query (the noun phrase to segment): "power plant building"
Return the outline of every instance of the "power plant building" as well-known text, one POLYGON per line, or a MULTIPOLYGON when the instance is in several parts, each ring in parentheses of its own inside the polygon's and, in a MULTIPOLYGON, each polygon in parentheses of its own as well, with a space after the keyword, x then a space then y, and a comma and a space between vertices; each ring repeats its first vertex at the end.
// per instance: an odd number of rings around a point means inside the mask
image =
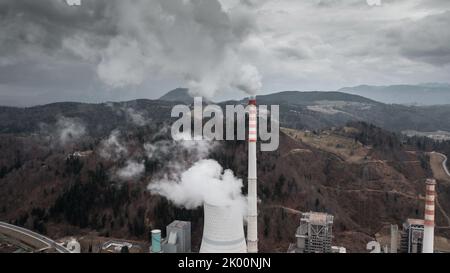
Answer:
POLYGON ((189 222, 176 220, 169 224, 166 228, 166 236, 167 236, 162 245, 162 251, 165 253, 191 253, 191 223, 189 222))
POLYGON ((420 219, 408 219, 403 225, 403 229, 401 233, 400 252, 405 253, 422 253, 422 248, 424 229, 424 220, 420 219))
POLYGON ((296 234, 296 244, 291 246, 288 252, 295 253, 332 253, 332 237, 333 216, 325 213, 311 212, 308 213, 303 213, 300 221, 300 225, 297 229, 296 234))

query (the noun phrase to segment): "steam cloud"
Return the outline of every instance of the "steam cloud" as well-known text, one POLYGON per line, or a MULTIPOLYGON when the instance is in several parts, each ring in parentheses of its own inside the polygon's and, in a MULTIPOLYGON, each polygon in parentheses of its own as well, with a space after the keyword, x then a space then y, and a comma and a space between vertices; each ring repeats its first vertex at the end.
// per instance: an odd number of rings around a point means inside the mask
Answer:
POLYGON ((117 171, 117 175, 122 179, 124 180, 128 180, 136 178, 142 175, 145 170, 145 165, 141 162, 137 162, 132 160, 128 160, 125 167, 117 171))
POLYGON ((143 113, 136 110, 132 108, 126 108, 125 111, 128 119, 134 124, 138 126, 144 126, 148 124, 148 119, 147 121, 143 114, 143 113))
POLYGON ((124 1, 114 0, 109 14, 115 17, 114 24, 115 36, 110 36, 102 48, 90 49, 90 42, 81 35, 67 38, 64 45, 75 54, 87 60, 97 64, 97 74, 103 82, 113 87, 122 87, 142 84, 149 75, 177 75, 183 79, 188 86, 192 95, 201 95, 211 100, 217 92, 238 89, 253 95, 261 89, 261 76, 258 70, 246 60, 242 49, 248 35, 253 31, 252 17, 247 13, 238 11, 232 8, 225 10, 218 0, 201 1, 197 0, 153 0, 150 5, 148 0, 124 1))
POLYGON ((241 193, 241 189, 243 185, 241 179, 235 177, 231 170, 223 170, 222 166, 214 160, 209 159, 207 160, 201 160, 197 162, 190 168, 183 172, 178 180, 163 179, 150 184, 148 188, 152 192, 164 196, 176 205, 190 209, 201 206, 205 202, 215 205, 224 206, 232 204, 236 202, 240 203, 243 209, 245 206, 245 199, 241 193))
POLYGON ((232 170, 223 170, 222 166, 216 161, 211 159, 206 159, 218 142, 207 140, 183 140, 183 135, 179 135, 176 141, 159 141, 151 144, 147 142, 145 149, 149 158, 153 158, 166 163, 165 167, 162 171, 163 176, 154 177, 147 188, 154 194, 158 194, 165 197, 177 206, 183 207, 189 209, 193 209, 200 206, 205 202, 215 205, 223 205, 238 204, 245 216, 246 206, 245 198, 242 194, 241 189, 243 185, 242 180, 234 176, 232 170), (171 159, 167 161, 168 155, 171 159))
POLYGON ((63 145, 80 140, 82 137, 86 135, 86 128, 82 122, 76 119, 64 117, 59 117, 56 123, 55 132, 57 138, 60 144, 63 145))
POLYGON ((100 145, 99 155, 103 157, 103 158, 111 160, 116 160, 128 154, 128 151, 124 144, 123 145, 119 139, 120 133, 118 130, 114 130, 107 139, 102 141, 100 145))

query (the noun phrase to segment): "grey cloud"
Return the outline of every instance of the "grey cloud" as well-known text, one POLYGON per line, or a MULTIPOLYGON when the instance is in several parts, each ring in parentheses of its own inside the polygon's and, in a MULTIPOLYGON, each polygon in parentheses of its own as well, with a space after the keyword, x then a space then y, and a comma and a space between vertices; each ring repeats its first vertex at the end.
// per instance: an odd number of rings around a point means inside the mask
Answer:
POLYGON ((450 63, 450 32, 449 28, 450 24, 450 10, 441 14, 428 16, 416 22, 407 23, 398 33, 401 54, 413 60, 417 60, 440 66, 445 65, 450 63))
POLYGON ((83 0, 81 6, 68 6, 65 0, 0 0, 0 104, 26 105, 64 100, 97 101, 142 98, 156 98, 166 91, 181 85, 187 86, 197 93, 215 96, 216 100, 241 97, 238 89, 253 92, 261 87, 260 78, 264 82, 266 93, 272 89, 336 89, 347 85, 367 84, 413 83, 417 80, 429 82, 448 79, 449 59, 450 0, 383 0, 381 7, 371 7, 363 0, 325 0, 303 1, 281 0, 134 0, 130 1, 110 0, 83 0))

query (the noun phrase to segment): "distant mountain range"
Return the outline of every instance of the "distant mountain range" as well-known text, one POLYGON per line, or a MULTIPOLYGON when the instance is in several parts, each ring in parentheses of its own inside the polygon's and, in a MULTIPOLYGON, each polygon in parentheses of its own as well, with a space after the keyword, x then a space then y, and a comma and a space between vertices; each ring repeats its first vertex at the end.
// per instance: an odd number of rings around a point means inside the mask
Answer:
POLYGON ((444 83, 424 83, 426 84, 412 85, 402 85, 380 86, 363 85, 352 87, 345 87, 337 91, 341 92, 358 95, 384 103, 395 104, 418 105, 435 105, 450 104, 450 84, 444 83))
MULTIPOLYGON (((342 126, 349 122, 356 121, 362 121, 370 123, 391 131, 400 132, 406 130, 412 130, 420 132, 450 131, 450 105, 419 106, 381 103, 358 95, 339 92, 310 92, 288 91, 258 96, 258 104, 275 105, 280 105, 280 126, 299 129, 318 129, 336 126, 342 126)), ((39 130, 41 124, 53 124, 60 116, 82 119, 91 131, 101 133, 112 129, 127 122, 126 110, 131 108, 140 113, 145 120, 151 120, 155 122, 162 122, 170 120, 170 111, 173 106, 180 103, 191 104, 192 98, 186 89, 179 88, 171 91, 157 100, 146 100, 146 99, 123 102, 96 104, 76 103, 57 103, 27 108, 0 107, 0 133, 30 133, 39 130)), ((239 103, 246 104, 246 99, 238 101, 221 102, 220 105, 239 103)))

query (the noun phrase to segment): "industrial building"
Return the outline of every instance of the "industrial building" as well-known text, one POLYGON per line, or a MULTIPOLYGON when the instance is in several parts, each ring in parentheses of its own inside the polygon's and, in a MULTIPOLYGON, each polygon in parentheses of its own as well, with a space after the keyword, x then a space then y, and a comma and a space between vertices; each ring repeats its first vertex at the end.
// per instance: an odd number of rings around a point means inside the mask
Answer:
POLYGON ((162 246, 162 251, 165 253, 191 253, 191 223, 189 222, 176 220, 169 224, 166 228, 166 234, 167 238, 163 241, 162 246))
POLYGON ((427 179, 426 182, 425 209, 424 219, 408 219, 403 225, 403 229, 401 235, 400 252, 405 253, 434 253, 434 239, 435 217, 435 202, 436 190, 435 192, 436 182, 434 179, 427 179))
POLYGON ((296 239, 296 244, 292 244, 289 248, 288 252, 293 253, 332 253, 332 237, 333 216, 329 214, 325 213, 313 212, 308 213, 303 213, 301 218, 299 227, 298 227, 295 235, 296 239))
POLYGON ((129 252, 133 252, 131 250, 133 249, 134 245, 131 243, 126 241, 120 240, 111 240, 104 243, 101 248, 101 253, 118 253, 122 252, 124 248, 128 249, 129 252))
POLYGON ((151 231, 151 241, 150 253, 191 253, 191 222, 185 221, 175 220, 166 227, 166 238, 164 239, 161 238, 161 230, 155 229, 151 231))
POLYGON ((403 225, 403 229, 401 233, 400 250, 401 253, 422 253, 422 248, 424 228, 424 219, 408 219, 403 225))

